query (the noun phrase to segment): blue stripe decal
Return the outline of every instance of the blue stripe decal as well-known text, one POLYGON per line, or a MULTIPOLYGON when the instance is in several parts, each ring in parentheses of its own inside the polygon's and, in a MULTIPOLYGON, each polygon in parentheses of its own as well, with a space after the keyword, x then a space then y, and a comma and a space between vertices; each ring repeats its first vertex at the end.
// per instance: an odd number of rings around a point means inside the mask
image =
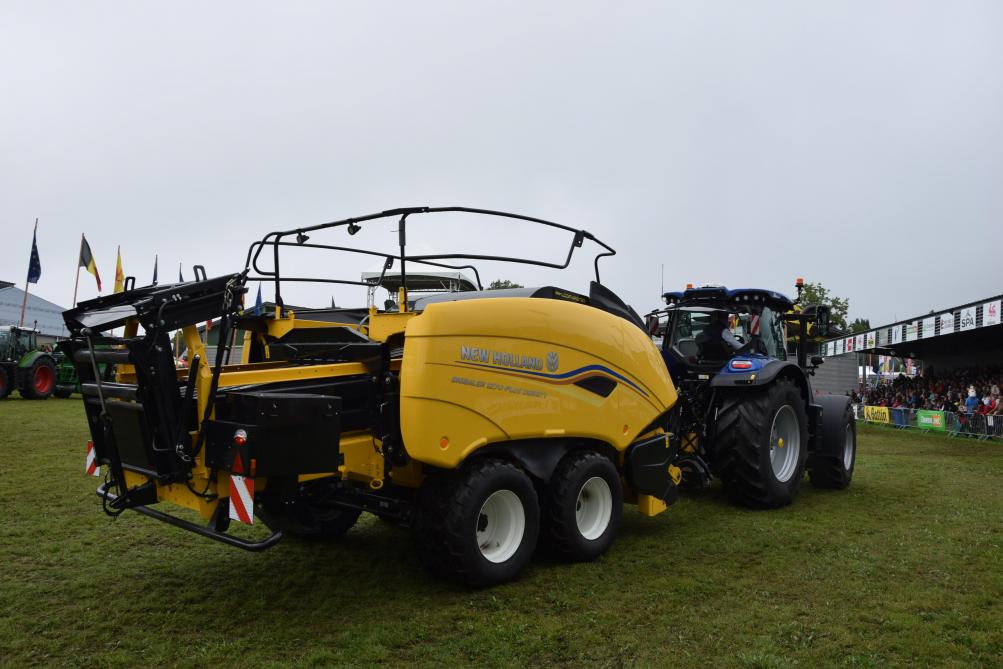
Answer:
POLYGON ((602 372, 612 376, 633 388, 647 398, 648 394, 634 382, 613 370, 602 365, 594 364, 585 366, 574 370, 559 374, 552 374, 543 372, 529 371, 523 369, 503 367, 492 365, 462 361, 455 361, 459 364, 487 369, 497 371, 512 372, 556 380, 561 380, 578 375, 585 372, 594 371, 602 372))

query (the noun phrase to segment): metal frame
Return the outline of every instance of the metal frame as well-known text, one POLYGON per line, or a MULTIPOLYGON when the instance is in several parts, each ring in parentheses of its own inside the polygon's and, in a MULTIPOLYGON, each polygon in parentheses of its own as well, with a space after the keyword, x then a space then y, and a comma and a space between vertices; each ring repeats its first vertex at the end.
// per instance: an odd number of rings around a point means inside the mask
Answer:
POLYGON ((594 266, 596 282, 601 284, 598 265, 600 258, 615 255, 616 251, 587 231, 546 220, 507 212, 475 208, 453 206, 449 207, 416 207, 392 209, 377 213, 282 231, 270 232, 249 247, 245 264, 245 272, 258 274, 249 276, 248 280, 273 280, 275 287, 275 302, 282 307, 281 282, 310 282, 368 286, 368 282, 345 279, 324 279, 305 277, 282 277, 280 270, 280 247, 287 246, 323 249, 356 253, 384 258, 383 273, 391 268, 395 259, 399 261, 402 288, 406 289, 406 263, 410 262, 449 269, 470 269, 475 275, 478 288, 483 289, 478 269, 471 264, 448 264, 446 260, 472 261, 479 260, 518 263, 565 270, 569 265, 575 249, 582 246, 586 238, 606 250, 595 255, 594 266), (490 255, 453 253, 447 254, 406 255, 406 220, 410 215, 448 212, 477 214, 530 222, 573 233, 573 238, 563 262, 550 262, 532 259, 490 255), (399 250, 396 255, 382 252, 331 245, 308 243, 308 233, 339 227, 346 227, 349 234, 354 235, 361 229, 360 224, 368 221, 398 217, 398 240, 399 250), (272 246, 273 270, 264 270, 257 264, 263 250, 272 246), (296 242, 283 241, 284 237, 294 237, 296 242))

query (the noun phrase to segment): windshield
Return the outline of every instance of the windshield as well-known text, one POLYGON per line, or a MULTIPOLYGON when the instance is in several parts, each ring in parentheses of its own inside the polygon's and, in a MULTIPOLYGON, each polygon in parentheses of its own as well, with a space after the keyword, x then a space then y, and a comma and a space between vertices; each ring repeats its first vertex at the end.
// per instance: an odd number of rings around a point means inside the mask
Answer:
POLYGON ((786 359, 784 325, 776 313, 767 307, 742 306, 730 306, 729 310, 700 307, 682 307, 676 310, 673 317, 671 336, 667 344, 681 357, 690 361, 727 359, 741 348, 743 352, 764 354, 774 358, 786 359))

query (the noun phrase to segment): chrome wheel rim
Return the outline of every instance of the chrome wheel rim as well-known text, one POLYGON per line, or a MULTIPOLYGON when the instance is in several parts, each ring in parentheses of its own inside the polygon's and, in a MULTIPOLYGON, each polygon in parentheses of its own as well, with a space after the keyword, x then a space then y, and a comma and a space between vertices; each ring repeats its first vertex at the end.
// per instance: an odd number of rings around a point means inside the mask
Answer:
POLYGON ((478 514, 476 529, 476 538, 479 549, 483 557, 493 563, 502 563, 511 558, 522 544, 526 525, 525 512, 519 496, 509 490, 497 490, 485 500, 478 514))
POLYGON ((770 438, 770 459, 773 472, 778 481, 784 483, 791 479, 795 472, 800 458, 801 444, 801 432, 796 413, 790 405, 783 405, 776 413, 772 422, 770 438))

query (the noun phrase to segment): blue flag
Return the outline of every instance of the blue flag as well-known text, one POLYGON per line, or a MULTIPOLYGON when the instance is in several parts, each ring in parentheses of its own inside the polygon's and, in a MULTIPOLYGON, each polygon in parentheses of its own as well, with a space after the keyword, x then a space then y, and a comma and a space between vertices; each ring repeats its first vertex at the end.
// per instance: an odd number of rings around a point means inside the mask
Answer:
POLYGON ((256 315, 260 315, 262 313, 263 307, 261 290, 261 286, 259 282, 259 284, 255 304, 252 313, 256 315))
POLYGON ((37 283, 41 275, 41 267, 40 260, 37 248, 37 220, 36 218, 35 231, 33 234, 33 240, 29 263, 27 279, 28 283, 37 283))

